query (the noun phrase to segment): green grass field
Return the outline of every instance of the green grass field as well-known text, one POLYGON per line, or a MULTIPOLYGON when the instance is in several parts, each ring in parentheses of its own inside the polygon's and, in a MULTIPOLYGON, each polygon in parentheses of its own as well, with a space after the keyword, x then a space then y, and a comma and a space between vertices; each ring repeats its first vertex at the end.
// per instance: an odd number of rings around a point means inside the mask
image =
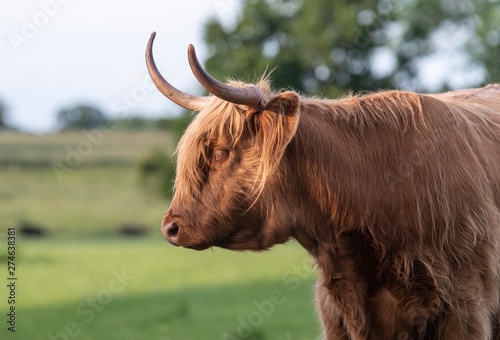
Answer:
POLYGON ((168 135, 157 132, 109 132, 80 162, 60 178, 54 170, 52 162, 64 162, 70 148, 76 148, 83 138, 80 132, 38 137, 0 132, 0 264, 0 339, 161 339, 165 340, 204 339, 318 339, 319 331, 313 300, 313 284, 315 273, 308 256, 295 241, 263 253, 235 252, 217 249, 198 252, 170 246, 161 236, 158 227, 164 211, 168 206, 168 199, 141 187, 134 162, 151 148, 166 148, 172 151, 174 146, 168 135), (8 332, 7 230, 26 221, 42 225, 50 231, 46 237, 33 239, 17 234, 16 267, 16 333, 8 332), (126 237, 117 234, 118 227, 127 223, 144 225, 150 233, 142 237, 126 237))
MULTIPOLYGON (((18 239, 17 274, 17 329, 14 338, 21 339, 168 339, 313 339, 318 336, 312 299, 312 267, 307 255, 294 243, 263 253, 229 253, 223 250, 197 252, 171 247, 159 238, 121 239, 115 237, 80 240, 68 239, 32 240, 18 239)), ((2 340, 9 335, 4 325, 0 332, 2 340)), ((0 300, 5 307, 6 292, 3 288, 0 300)))
POLYGON ((0 175, 2 182, 0 189, 0 199, 3 205, 0 211, 1 231, 25 221, 39 224, 56 233, 112 232, 115 227, 124 223, 132 223, 145 225, 150 228, 157 228, 165 211, 168 207, 168 201, 156 193, 141 187, 135 162, 152 148, 161 148, 174 151, 174 145, 166 132, 112 132, 102 133, 102 141, 95 146, 80 131, 56 135, 38 136, 24 135, 8 132, 0 132, 0 175), (88 152, 78 145, 92 145, 92 149, 88 152))

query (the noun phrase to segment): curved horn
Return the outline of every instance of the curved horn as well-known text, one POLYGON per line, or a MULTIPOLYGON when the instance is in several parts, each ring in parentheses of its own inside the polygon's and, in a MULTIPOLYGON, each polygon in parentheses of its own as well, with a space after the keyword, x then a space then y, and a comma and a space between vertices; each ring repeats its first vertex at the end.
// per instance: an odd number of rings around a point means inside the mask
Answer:
POLYGON ((254 85, 249 85, 243 88, 230 86, 215 79, 204 70, 198 61, 195 50, 193 45, 189 45, 188 50, 188 55, 189 63, 193 73, 202 86, 209 92, 217 97, 232 103, 246 105, 253 108, 259 104, 262 98, 262 94, 259 88, 254 85))
POLYGON ((165 80, 157 68, 152 53, 153 42, 157 32, 153 32, 149 40, 146 51, 146 62, 148 71, 155 85, 162 94, 175 103, 189 110, 200 112, 207 103, 208 97, 203 97, 191 95, 178 90, 165 80))

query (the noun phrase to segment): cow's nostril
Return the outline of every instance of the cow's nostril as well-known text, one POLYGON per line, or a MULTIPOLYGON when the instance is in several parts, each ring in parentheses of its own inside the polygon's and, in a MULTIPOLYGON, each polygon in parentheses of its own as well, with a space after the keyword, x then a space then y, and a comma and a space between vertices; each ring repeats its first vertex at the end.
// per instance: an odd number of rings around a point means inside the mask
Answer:
POLYGON ((164 220, 162 222, 161 230, 162 234, 166 240, 170 243, 174 245, 180 245, 179 243, 180 231, 180 227, 176 222, 171 220, 171 216, 165 216, 164 220))
POLYGON ((167 234, 169 237, 173 237, 177 235, 179 231, 179 229, 178 225, 174 222, 172 222, 167 228, 167 234))

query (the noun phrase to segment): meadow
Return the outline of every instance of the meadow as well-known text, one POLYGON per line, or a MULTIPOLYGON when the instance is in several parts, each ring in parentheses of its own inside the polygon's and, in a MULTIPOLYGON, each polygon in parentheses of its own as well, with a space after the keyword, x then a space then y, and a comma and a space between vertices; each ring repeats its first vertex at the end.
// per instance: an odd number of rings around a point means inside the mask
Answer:
POLYGON ((291 242, 262 253, 238 252, 216 249, 199 252, 173 247, 164 240, 159 231, 159 223, 168 204, 168 198, 143 187, 139 179, 136 162, 151 149, 156 148, 173 151, 174 143, 168 133, 156 131, 137 132, 107 131, 91 136, 76 132, 39 136, 0 131, 0 295, 0 339, 152 339, 173 340, 196 339, 267 339, 274 340, 318 339, 319 331, 313 298, 315 271, 307 254, 297 243, 291 242), (8 314, 7 245, 7 228, 16 229, 16 333, 8 331, 8 314), (28 237, 20 233, 20 226, 28 222, 41 226, 48 232, 42 237, 28 237), (124 236, 117 232, 122 225, 139 225, 148 232, 140 237, 124 236))
POLYGON ((0 194, 2 205, 0 212, 0 231, 23 222, 28 222, 38 224, 57 234, 112 232, 112 228, 124 223, 132 223, 158 227, 163 213, 168 206, 167 193, 163 197, 155 192, 141 187, 136 162, 151 149, 158 148, 173 152, 175 147, 168 133, 156 131, 139 132, 105 131, 94 137, 97 142, 93 143, 91 135, 76 131, 58 134, 38 136, 21 134, 10 132, 0 132, 0 176, 2 183, 0 194))

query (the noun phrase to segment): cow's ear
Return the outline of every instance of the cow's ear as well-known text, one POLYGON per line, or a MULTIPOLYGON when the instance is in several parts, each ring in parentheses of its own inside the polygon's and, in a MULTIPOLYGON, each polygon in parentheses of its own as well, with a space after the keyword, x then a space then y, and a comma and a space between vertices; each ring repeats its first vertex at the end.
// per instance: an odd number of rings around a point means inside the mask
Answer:
POLYGON ((255 117, 255 129, 257 134, 266 139, 266 135, 280 136, 286 145, 294 135, 298 124, 300 98, 298 94, 294 92, 284 92, 270 99, 268 103, 264 107, 255 117))
POLYGON ((272 112, 276 114, 282 114, 288 116, 295 116, 297 112, 300 98, 298 94, 294 92, 285 92, 275 97, 271 98, 269 102, 264 106, 264 111, 268 111, 272 112))

